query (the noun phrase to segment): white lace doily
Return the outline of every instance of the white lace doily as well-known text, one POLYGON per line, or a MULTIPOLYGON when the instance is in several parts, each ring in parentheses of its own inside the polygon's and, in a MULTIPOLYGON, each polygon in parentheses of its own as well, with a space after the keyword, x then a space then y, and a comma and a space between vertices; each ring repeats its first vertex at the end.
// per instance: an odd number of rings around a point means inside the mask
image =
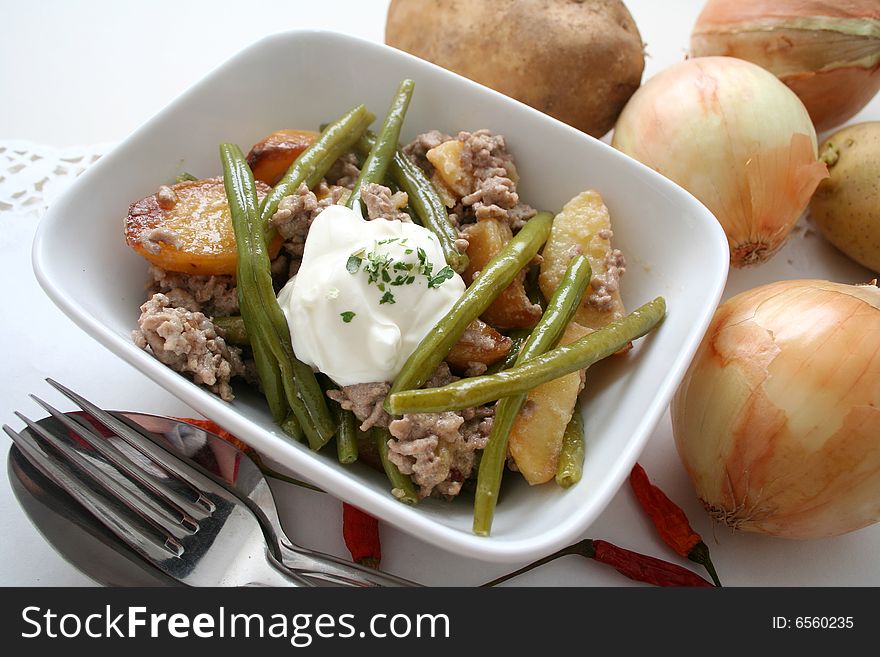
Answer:
POLYGON ((100 144, 88 146, 65 148, 55 148, 20 140, 0 141, 0 213, 32 213, 41 214, 58 194, 63 189, 110 148, 111 144, 100 144))

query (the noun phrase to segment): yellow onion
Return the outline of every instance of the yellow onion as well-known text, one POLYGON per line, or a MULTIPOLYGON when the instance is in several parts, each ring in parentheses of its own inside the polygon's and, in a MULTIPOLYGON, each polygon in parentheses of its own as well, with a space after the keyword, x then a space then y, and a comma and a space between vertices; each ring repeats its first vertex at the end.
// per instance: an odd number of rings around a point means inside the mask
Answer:
POLYGON ((715 215, 727 234, 732 265, 739 267, 763 262, 781 246, 802 213, 820 180, 827 176, 826 166, 818 161, 816 133, 805 108, 793 92, 766 70, 743 60, 725 57, 711 57, 686 60, 654 76, 633 95, 616 124, 612 143, 618 149, 653 168, 691 192, 715 215))
POLYGON ((880 519, 880 289, 874 285, 852 286, 816 280, 782 281, 741 293, 720 306, 672 404, 673 429, 678 452, 702 502, 715 519, 735 529, 792 538, 828 537, 861 528, 880 519))
POLYGON ((830 129, 851 117, 867 104, 880 88, 880 2, 872 0, 709 0, 698 19, 691 38, 691 54, 696 57, 715 55, 733 56, 751 61, 775 74, 801 97, 819 131, 830 129))

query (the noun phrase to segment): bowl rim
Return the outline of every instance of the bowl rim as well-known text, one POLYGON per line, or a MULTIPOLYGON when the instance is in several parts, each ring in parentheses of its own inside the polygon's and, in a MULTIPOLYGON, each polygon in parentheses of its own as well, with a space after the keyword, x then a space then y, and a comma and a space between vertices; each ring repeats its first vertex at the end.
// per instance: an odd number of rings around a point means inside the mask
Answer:
POLYGON ((407 533, 450 552, 494 562, 514 562, 541 557, 576 540, 606 508, 626 478, 670 402, 705 333, 724 290, 729 266, 728 242, 719 223, 704 205, 683 188, 605 143, 516 100, 445 69, 388 46, 348 34, 318 29, 297 29, 272 33, 242 48, 175 97, 108 152, 59 195, 39 222, 32 246, 32 265, 37 280, 49 298, 82 330, 186 404, 258 448, 272 453, 284 453, 284 467, 332 492, 333 496, 361 507, 407 533), (278 40, 316 38, 325 43, 342 42, 353 48, 370 48, 452 78, 525 111, 532 120, 556 123, 578 140, 591 140, 606 156, 625 159, 628 166, 638 167, 658 186, 688 206, 695 215, 702 216, 713 239, 701 248, 718 250, 718 269, 710 273, 715 277, 708 287, 710 303, 702 306, 691 324, 695 329, 685 336, 682 347, 647 405, 630 439, 622 448, 590 504, 550 530, 534 536, 512 539, 495 536, 482 537, 451 527, 370 488, 297 449, 284 447, 277 435, 243 416, 236 408, 185 379, 120 336, 59 288, 48 272, 47 235, 75 191, 114 164, 117 154, 175 111, 177 106, 198 95, 231 63, 278 40))

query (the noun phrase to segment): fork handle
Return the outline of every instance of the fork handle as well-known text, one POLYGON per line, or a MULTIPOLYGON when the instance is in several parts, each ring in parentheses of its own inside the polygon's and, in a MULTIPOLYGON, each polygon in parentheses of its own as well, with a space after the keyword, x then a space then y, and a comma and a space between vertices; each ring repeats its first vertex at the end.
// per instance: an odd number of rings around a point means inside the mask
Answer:
POLYGON ((282 540, 279 544, 281 564, 297 577, 305 580, 313 585, 322 586, 372 587, 411 587, 420 585, 414 582, 326 554, 291 544, 282 540))

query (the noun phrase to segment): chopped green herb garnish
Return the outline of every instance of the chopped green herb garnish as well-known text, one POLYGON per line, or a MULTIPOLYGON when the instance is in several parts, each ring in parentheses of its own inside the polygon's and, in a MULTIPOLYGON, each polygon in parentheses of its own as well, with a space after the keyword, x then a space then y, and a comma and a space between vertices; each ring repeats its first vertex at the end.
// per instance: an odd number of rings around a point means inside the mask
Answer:
POLYGON ((410 285, 415 282, 418 275, 426 277, 428 288, 437 288, 454 276, 454 272, 450 266, 446 265, 435 274, 433 272, 434 264, 430 261, 426 252, 422 247, 406 248, 403 253, 408 256, 415 251, 419 263, 396 260, 392 255, 381 250, 380 246, 396 242, 406 246, 407 238, 389 238, 375 242, 372 250, 361 249, 349 256, 346 266, 348 273, 355 274, 362 269, 367 275, 367 284, 375 284, 381 293, 380 304, 396 303, 393 293, 387 287, 410 285))
POLYGON ((356 313, 352 311, 343 311, 340 315, 344 323, 350 323, 356 315, 356 313))
POLYGON ((362 262, 362 258, 355 255, 351 255, 348 259, 346 264, 346 268, 349 274, 353 274, 357 273, 361 266, 362 262))
POLYGON ((429 288, 437 288, 445 281, 453 277, 454 273, 451 267, 447 265, 440 270, 435 276, 429 278, 428 285, 429 288))

